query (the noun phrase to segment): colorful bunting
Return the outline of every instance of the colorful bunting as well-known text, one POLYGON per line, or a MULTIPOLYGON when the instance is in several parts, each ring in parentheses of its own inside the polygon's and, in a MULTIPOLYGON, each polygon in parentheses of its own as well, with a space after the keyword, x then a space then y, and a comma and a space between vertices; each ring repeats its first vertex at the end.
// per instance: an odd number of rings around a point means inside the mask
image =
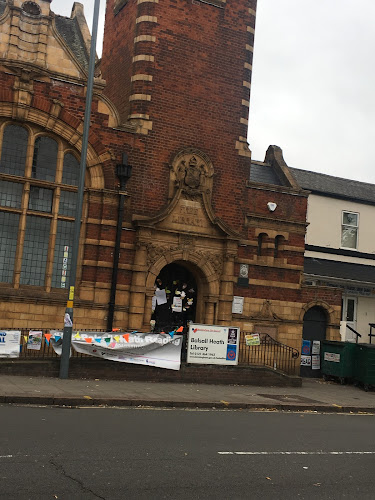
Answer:
POLYGON ((172 331, 170 333, 169 331, 169 335, 171 336, 172 339, 174 337, 174 333, 176 332, 172 331))
POLYGON ((183 326, 179 327, 176 331, 176 333, 182 333, 183 331, 183 326))
POLYGON ((61 338, 61 336, 60 335, 56 335, 55 333, 54 338, 54 339, 57 343, 61 338))
POLYGON ((27 342, 28 337, 25 335, 24 336, 24 340, 26 344, 27 342))
POLYGON ((100 337, 98 338, 93 339, 96 341, 94 342, 101 343, 102 338, 100 337))
POLYGON ((44 334, 46 340, 48 345, 49 345, 50 339, 52 335, 50 334, 44 334))
POLYGON ((124 341, 129 342, 129 338, 130 334, 129 333, 127 334, 123 334, 122 337, 126 340, 124 341))
POLYGON ((78 331, 74 337, 76 339, 81 339, 81 337, 78 331))
POLYGON ((120 338, 120 336, 116 336, 113 338, 117 341, 115 342, 119 342, 120 338))
POLYGON ((116 342, 111 342, 109 345, 109 347, 114 348, 116 346, 116 342))
POLYGON ((85 340, 87 343, 92 343, 92 340, 94 340, 90 337, 86 337, 85 340))
POLYGON ((108 345, 111 341, 111 340, 108 336, 107 338, 104 338, 105 341, 108 345))

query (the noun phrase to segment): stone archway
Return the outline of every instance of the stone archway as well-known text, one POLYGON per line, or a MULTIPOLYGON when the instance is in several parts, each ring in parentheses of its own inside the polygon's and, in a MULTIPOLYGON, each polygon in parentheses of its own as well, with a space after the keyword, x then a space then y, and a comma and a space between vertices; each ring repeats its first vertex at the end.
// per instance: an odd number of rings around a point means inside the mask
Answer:
POLYGON ((147 330, 150 326, 152 303, 155 281, 164 267, 171 263, 175 263, 183 266, 193 274, 198 290, 196 320, 208 324, 214 324, 218 318, 221 276, 223 264, 218 257, 214 258, 209 252, 192 251, 184 248, 166 249, 166 248, 150 249, 150 244, 144 243, 139 243, 137 249, 131 288, 129 318, 129 328, 147 330), (151 252, 155 250, 156 255, 151 252))

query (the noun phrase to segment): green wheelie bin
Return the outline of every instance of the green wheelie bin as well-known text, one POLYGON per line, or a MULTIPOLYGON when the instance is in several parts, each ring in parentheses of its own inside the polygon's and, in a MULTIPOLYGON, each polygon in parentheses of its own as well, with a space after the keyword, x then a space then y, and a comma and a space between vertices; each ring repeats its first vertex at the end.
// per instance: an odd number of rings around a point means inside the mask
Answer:
POLYGON ((355 360, 356 344, 348 342, 325 340, 321 344, 321 367, 324 380, 328 380, 331 377, 337 380, 343 385, 354 378, 354 368, 355 360))
POLYGON ((375 345, 369 344, 357 344, 355 359, 354 379, 356 383, 363 385, 365 391, 368 391, 371 387, 375 386, 375 345))

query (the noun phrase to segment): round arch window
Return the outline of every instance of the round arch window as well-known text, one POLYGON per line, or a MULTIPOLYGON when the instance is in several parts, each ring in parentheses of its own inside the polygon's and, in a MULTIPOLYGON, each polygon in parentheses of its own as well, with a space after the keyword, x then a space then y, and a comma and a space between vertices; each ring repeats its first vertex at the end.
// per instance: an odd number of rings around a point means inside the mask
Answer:
POLYGON ((41 10, 40 8, 35 2, 31 1, 26 1, 22 6, 22 11, 27 14, 34 16, 38 16, 41 14, 41 10))

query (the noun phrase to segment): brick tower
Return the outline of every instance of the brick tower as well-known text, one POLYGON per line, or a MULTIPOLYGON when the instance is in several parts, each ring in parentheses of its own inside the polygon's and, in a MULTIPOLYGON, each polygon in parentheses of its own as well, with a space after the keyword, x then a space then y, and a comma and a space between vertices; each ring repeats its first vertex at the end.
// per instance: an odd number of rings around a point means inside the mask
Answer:
POLYGON ((243 218, 240 214, 240 203, 228 207, 228 194, 245 201, 244 185, 248 177, 250 151, 246 143, 255 21, 256 0, 108 0, 103 54, 101 68, 107 83, 105 92, 118 108, 123 125, 133 127, 140 133, 145 135, 143 139, 145 158, 135 172, 128 189, 132 189, 134 211, 149 216, 162 208, 168 198, 169 162, 182 148, 195 147, 207 154, 214 165, 215 173, 213 196, 213 205, 217 215, 238 230, 243 218))

